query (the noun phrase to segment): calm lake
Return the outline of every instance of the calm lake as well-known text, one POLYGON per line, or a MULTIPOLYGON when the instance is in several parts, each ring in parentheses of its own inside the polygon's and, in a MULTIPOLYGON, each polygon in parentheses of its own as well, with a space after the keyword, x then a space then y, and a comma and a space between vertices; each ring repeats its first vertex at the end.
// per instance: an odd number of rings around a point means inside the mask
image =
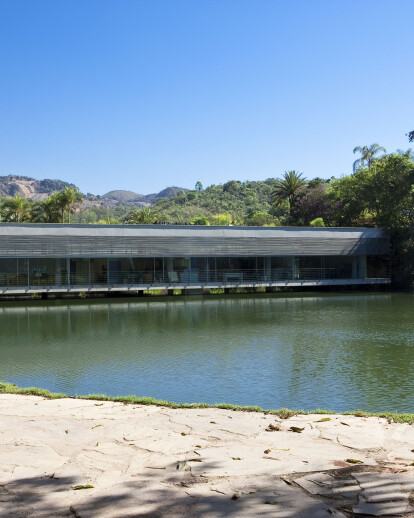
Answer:
POLYGON ((211 297, 131 299, 79 301, 53 301, 0 304, 0 380, 23 386, 35 386, 70 394, 104 393, 110 395, 142 395, 179 402, 222 402, 276 409, 282 407, 301 409, 325 408, 337 411, 353 410, 414 412, 414 296, 407 294, 313 294, 281 294, 211 297))

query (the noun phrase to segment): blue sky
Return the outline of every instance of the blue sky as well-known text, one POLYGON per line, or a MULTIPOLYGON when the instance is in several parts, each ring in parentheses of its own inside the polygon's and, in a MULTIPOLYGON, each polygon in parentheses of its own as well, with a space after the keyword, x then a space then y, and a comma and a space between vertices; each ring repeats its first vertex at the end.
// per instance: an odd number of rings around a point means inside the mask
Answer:
POLYGON ((413 0, 146 0, 0 0, 0 175, 17 174, 39 178, 56 178, 75 183, 82 191, 101 194, 114 189, 124 189, 146 194, 174 185, 192 188, 198 179, 205 185, 224 183, 230 179, 257 180, 280 176, 285 170, 297 169, 308 178, 337 176, 352 173, 353 147, 378 143, 390 151, 409 148, 407 132, 414 129, 414 74, 412 49, 414 8, 413 0))

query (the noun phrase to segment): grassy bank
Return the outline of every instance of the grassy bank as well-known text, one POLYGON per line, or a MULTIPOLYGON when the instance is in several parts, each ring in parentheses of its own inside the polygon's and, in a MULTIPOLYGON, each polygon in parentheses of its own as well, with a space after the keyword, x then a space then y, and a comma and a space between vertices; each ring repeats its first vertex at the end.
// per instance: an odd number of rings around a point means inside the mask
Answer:
MULTIPOLYGON (((149 397, 125 396, 114 397, 98 394, 92 394, 81 396, 70 396, 63 393, 55 393, 40 388, 30 387, 22 388, 13 384, 0 382, 0 393, 40 396, 49 399, 60 399, 65 398, 89 400, 106 401, 118 402, 126 404, 152 405, 173 408, 187 409, 196 408, 216 408, 236 411, 251 412, 263 412, 267 414, 277 415, 283 419, 287 419, 298 414, 318 414, 331 415, 339 413, 329 410, 317 409, 309 411, 299 410, 292 410, 284 408, 276 410, 270 410, 264 409, 258 406, 242 406, 223 403, 214 404, 200 403, 178 403, 161 400, 149 397)), ((342 415, 353 415, 359 417, 378 417, 385 418, 391 422, 405 423, 414 424, 414 413, 408 413, 380 412, 376 413, 355 410, 340 413, 342 415)))

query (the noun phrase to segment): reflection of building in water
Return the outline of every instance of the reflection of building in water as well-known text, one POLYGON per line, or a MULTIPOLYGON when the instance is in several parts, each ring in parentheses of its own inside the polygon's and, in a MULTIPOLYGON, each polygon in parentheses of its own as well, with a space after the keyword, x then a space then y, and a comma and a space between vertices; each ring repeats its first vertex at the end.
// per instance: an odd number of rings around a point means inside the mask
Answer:
POLYGON ((178 288, 191 290, 209 288, 346 285, 390 283, 388 260, 388 237, 384 230, 371 228, 215 227, 202 226, 114 225, 0 224, 0 293, 50 292, 61 293, 85 290, 97 292, 114 291, 120 292, 139 291, 151 288, 167 289, 178 288))

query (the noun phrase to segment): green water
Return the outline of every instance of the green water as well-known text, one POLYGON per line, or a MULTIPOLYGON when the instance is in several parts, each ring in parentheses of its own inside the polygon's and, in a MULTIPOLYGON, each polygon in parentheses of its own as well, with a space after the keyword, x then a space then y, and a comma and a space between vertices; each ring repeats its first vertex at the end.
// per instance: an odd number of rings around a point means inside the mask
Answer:
POLYGON ((142 395, 179 402, 220 402, 276 408, 314 409, 318 407, 341 411, 360 408, 369 411, 414 411, 414 296, 406 294, 380 294, 329 294, 199 297, 161 299, 78 301, 4 303, 0 305, 0 380, 15 383, 20 386, 35 386, 71 394, 104 393, 110 395, 142 395))

